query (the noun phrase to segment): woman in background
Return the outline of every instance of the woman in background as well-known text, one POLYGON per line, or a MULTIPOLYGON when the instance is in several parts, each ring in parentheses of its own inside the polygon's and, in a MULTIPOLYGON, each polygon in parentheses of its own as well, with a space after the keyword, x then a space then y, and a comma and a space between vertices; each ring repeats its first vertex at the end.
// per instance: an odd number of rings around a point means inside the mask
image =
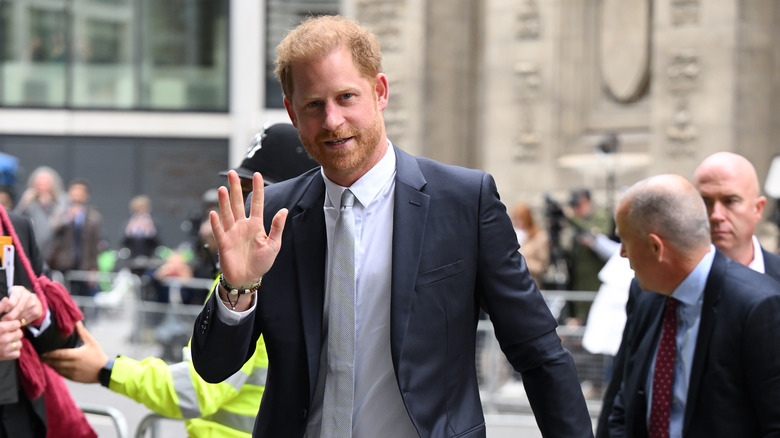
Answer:
POLYGON ((548 234, 545 230, 537 226, 530 208, 528 204, 520 202, 512 209, 511 218, 516 232, 518 236, 518 241, 521 246, 520 252, 524 257, 528 266, 529 271, 540 289, 542 288, 542 277, 549 267, 550 261, 550 243, 548 234))

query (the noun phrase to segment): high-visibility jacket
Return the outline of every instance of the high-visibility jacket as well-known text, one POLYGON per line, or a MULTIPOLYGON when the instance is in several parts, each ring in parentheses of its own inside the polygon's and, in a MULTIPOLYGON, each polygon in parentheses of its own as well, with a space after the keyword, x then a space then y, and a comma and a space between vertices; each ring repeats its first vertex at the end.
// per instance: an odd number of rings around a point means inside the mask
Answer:
POLYGON ((152 357, 139 361, 123 356, 115 358, 108 388, 143 404, 151 410, 166 417, 184 419, 187 433, 192 438, 250 438, 264 389, 268 362, 262 335, 258 340, 254 354, 239 371, 223 382, 216 384, 206 383, 197 373, 192 365, 189 347, 183 349, 183 361, 170 366, 160 359, 152 357))

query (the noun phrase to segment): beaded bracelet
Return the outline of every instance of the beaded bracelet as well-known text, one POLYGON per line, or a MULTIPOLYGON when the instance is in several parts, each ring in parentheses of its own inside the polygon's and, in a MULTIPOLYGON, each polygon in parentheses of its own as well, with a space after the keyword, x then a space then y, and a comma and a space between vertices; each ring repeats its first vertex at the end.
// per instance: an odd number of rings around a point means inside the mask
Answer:
POLYGON ((220 285, 228 292, 227 296, 228 302, 231 306, 232 310, 235 310, 235 306, 237 305, 241 295, 254 293, 258 290, 262 283, 262 277, 255 283, 250 286, 234 286, 228 283, 225 278, 223 274, 220 274, 219 281, 220 285), (231 296, 235 296, 236 298, 235 304, 232 301, 231 296))

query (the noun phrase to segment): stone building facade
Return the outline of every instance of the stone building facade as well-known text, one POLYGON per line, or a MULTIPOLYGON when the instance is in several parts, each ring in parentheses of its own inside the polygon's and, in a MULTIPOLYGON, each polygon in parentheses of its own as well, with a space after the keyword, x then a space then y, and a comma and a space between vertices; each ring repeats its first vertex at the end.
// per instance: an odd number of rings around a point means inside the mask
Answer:
POLYGON ((780 2, 773 0, 420 0, 356 0, 354 15, 380 35, 392 92, 386 116, 390 138, 406 150, 453 164, 483 168, 494 175, 507 205, 523 200, 541 208, 544 193, 562 200, 572 187, 591 187, 598 203, 612 205, 621 188, 652 174, 671 172, 689 177, 698 163, 712 152, 727 150, 745 155, 754 163, 763 182, 772 157, 780 151, 780 2))

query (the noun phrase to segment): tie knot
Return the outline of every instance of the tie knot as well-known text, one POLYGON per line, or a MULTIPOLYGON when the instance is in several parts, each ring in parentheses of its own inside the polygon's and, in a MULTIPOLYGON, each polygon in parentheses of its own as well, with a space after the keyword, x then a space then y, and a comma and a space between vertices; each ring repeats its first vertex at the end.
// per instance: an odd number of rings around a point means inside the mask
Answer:
POLYGON ((342 192, 341 201, 341 209, 347 208, 351 208, 353 206, 354 202, 354 194, 348 189, 347 189, 342 192))

